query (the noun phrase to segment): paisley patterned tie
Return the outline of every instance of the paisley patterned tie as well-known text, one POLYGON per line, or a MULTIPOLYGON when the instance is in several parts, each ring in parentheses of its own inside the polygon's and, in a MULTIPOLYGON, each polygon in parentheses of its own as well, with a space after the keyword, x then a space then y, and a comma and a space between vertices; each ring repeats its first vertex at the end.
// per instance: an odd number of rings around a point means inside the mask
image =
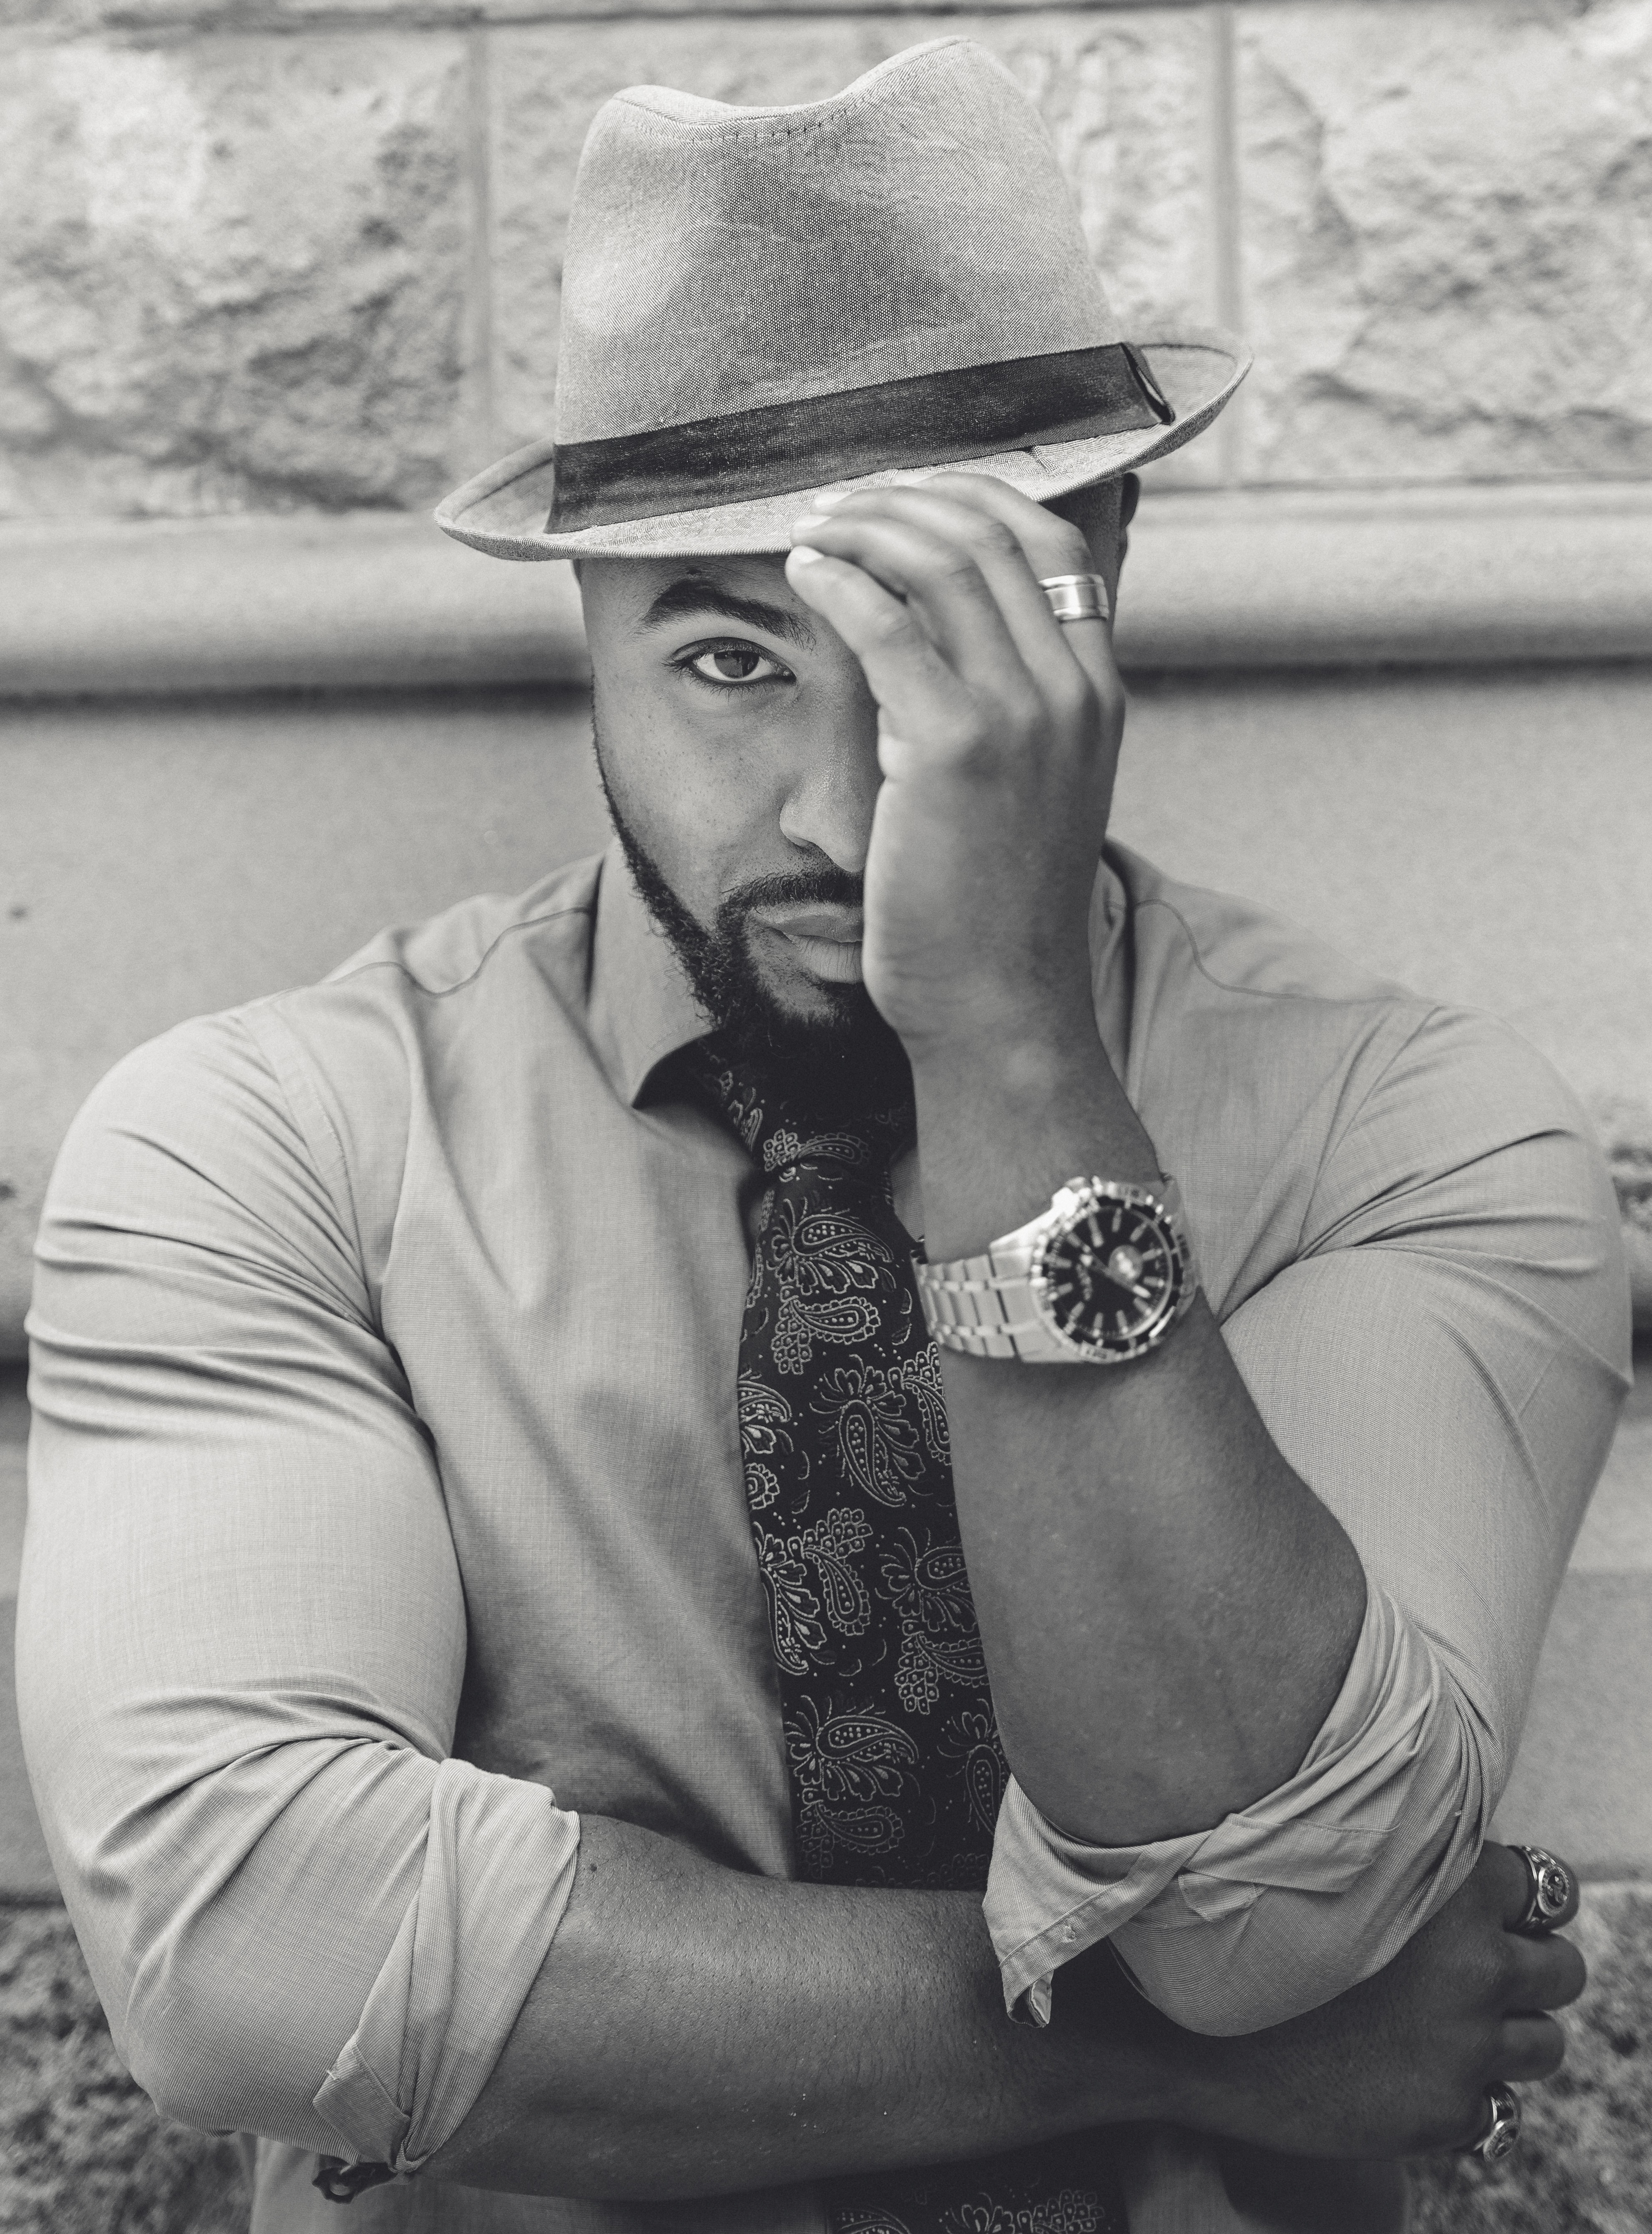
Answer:
MULTIPOLYGON (((800 1877, 848 1885, 984 1890, 998 1806, 1008 1779, 959 1537, 938 1360, 922 1319, 907 1237, 891 1205, 891 1163, 914 1132, 911 1103, 845 1123, 810 1126, 754 1078, 739 1075, 708 1040, 682 1058, 690 1090, 728 1120, 765 1176, 739 1352, 739 1410, 749 1519, 771 1617, 800 1877)), ((1126 2234, 1122 2202, 1105 2143, 1092 2134, 987 2159, 842 2180, 832 2189, 833 2234, 1126 2234)))

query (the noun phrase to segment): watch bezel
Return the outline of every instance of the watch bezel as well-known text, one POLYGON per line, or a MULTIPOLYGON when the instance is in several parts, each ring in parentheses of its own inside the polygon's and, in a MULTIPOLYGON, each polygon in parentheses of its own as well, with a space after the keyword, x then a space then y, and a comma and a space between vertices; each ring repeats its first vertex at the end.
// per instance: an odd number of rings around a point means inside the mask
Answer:
POLYGON ((1029 1297, 1041 1327, 1065 1354, 1088 1362, 1124 1364, 1155 1349, 1190 1303, 1194 1281, 1190 1245, 1180 1221, 1163 1194, 1148 1186, 1078 1177, 1056 1191, 1033 1247, 1028 1280, 1029 1297), (1125 1336, 1102 1335, 1091 1342, 1081 1342, 1067 1332, 1056 1316, 1045 1267, 1051 1249, 1069 1233, 1078 1220, 1104 1203, 1121 1204, 1145 1212, 1160 1237, 1176 1274, 1152 1319, 1133 1334, 1125 1336))

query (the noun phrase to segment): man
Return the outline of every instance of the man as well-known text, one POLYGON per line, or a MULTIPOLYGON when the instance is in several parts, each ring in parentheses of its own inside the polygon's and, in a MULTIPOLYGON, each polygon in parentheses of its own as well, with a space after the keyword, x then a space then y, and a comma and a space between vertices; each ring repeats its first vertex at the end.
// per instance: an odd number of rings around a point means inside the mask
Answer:
POLYGON ((450 499, 443 524, 497 556, 579 560, 616 848, 537 887, 380 940, 325 985, 186 1027, 122 1064, 80 1118, 53 1183, 33 1323, 38 1425, 19 1649, 31 1767, 58 1870, 122 2051, 169 2115, 256 2134, 258 2234, 337 2224, 406 2229, 1109 2230, 1396 2225, 1405 2152, 1512 2140, 1518 2080, 1552 2072, 1581 1975, 1564 1866, 1481 1842, 1511 1760, 1544 1619, 1623 1386, 1626 1317, 1609 1191, 1569 1099, 1510 1034, 1378 983, 1238 904, 1178 887, 1103 839, 1124 709, 1107 633, 1138 466, 1207 424, 1244 369, 1222 337, 1120 338, 1035 117, 986 56, 945 39, 806 109, 742 112, 646 88, 610 103, 588 142, 568 238, 558 434, 450 499))

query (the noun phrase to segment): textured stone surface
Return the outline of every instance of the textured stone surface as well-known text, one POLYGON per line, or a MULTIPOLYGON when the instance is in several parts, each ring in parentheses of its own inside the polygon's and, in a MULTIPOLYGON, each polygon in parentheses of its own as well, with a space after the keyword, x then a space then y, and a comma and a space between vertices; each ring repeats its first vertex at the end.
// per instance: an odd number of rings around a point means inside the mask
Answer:
MULTIPOLYGON (((731 102, 788 103, 825 98, 888 56, 941 30, 976 38, 1000 56, 1039 103, 1081 201, 1087 235, 1115 306, 1137 331, 1155 314, 1211 322, 1216 315, 1205 157, 1211 25, 1200 10, 1113 11, 1098 17, 1058 12, 980 17, 841 16, 768 23, 750 30, 738 24, 650 22, 499 31, 493 37, 495 395, 503 447, 543 435, 552 426, 561 242, 578 151, 590 121, 604 98, 630 82, 661 82, 731 102)), ((1197 479, 1212 471, 1218 444, 1207 437, 1179 467, 1183 475, 1197 479)))
POLYGON ((1652 468, 1652 14, 1646 0, 1289 0, 1237 11, 1244 316, 1259 356, 1242 414, 1247 477, 1320 480, 1647 474, 1652 468))
POLYGON ((243 2234, 247 2224, 247 2194, 240 2151, 234 2139, 209 2138, 161 2121, 120 2063, 66 1915, 55 1908, 0 1910, 0 2224, 10 2234, 243 2234))
POLYGON ((339 504, 423 504, 464 466, 460 354, 467 261, 465 47, 455 36, 389 33, 308 40, 225 37, 147 49, 83 42, 9 53, 0 92, 0 513, 211 513, 339 504))
MULTIPOLYGON (((707 14, 702 0, 349 0, 347 10, 336 0, 0 0, 0 28, 17 26, 61 36, 96 29, 216 29, 228 24, 242 30, 304 26, 346 13, 351 18, 428 26, 650 16, 696 16, 707 14)), ((821 12, 820 0, 718 0, 716 16, 812 16, 821 12)), ((886 14, 890 0, 830 0, 833 14, 886 14)), ((1048 0, 994 0, 997 12, 1031 12, 1044 10, 1048 0)), ((1090 10, 1113 10, 1135 7, 1139 0, 1084 0, 1090 10)), ((1168 0, 1168 5, 1188 5, 1190 0, 1168 0)))

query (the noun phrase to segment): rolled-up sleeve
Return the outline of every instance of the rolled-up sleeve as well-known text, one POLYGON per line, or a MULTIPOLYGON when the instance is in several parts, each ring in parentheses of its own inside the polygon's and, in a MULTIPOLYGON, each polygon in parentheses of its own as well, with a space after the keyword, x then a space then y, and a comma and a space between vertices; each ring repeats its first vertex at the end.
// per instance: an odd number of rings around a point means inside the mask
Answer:
POLYGON ((121 1065, 77 1119, 60 1158, 42 1223, 33 1315, 29 1510, 18 1613, 18 1697, 30 1777, 62 1889, 124 2060, 167 2116, 413 2172, 454 2132, 488 2077, 549 1946, 572 1885, 579 1825, 545 1787, 487 1773, 450 1755, 467 1647, 463 1597, 434 1455, 375 1316, 343 1159, 300 1080, 280 1078, 242 1022, 225 1018, 183 1028, 121 1065))
POLYGON ((1209 1829, 1138 1847, 1102 1850, 1066 1836, 1010 1781, 999 1819, 985 1908, 1011 2012, 1045 2022, 1059 1966, 1107 1937, 1145 1994, 1179 2023, 1210 2035, 1258 2030, 1330 1999, 1385 1965, 1472 1869, 1512 1767, 1550 1610, 1627 1386, 1629 1315, 1613 1197, 1585 1120, 1538 1056, 1491 1020, 1439 1011, 1420 1029, 1331 1138, 1296 1257, 1224 1316, 1224 1335, 1281 1453, 1340 1519, 1363 1558, 1369 1588, 1363 1624, 1338 1697, 1296 1774, 1280 1788, 1209 1829))

